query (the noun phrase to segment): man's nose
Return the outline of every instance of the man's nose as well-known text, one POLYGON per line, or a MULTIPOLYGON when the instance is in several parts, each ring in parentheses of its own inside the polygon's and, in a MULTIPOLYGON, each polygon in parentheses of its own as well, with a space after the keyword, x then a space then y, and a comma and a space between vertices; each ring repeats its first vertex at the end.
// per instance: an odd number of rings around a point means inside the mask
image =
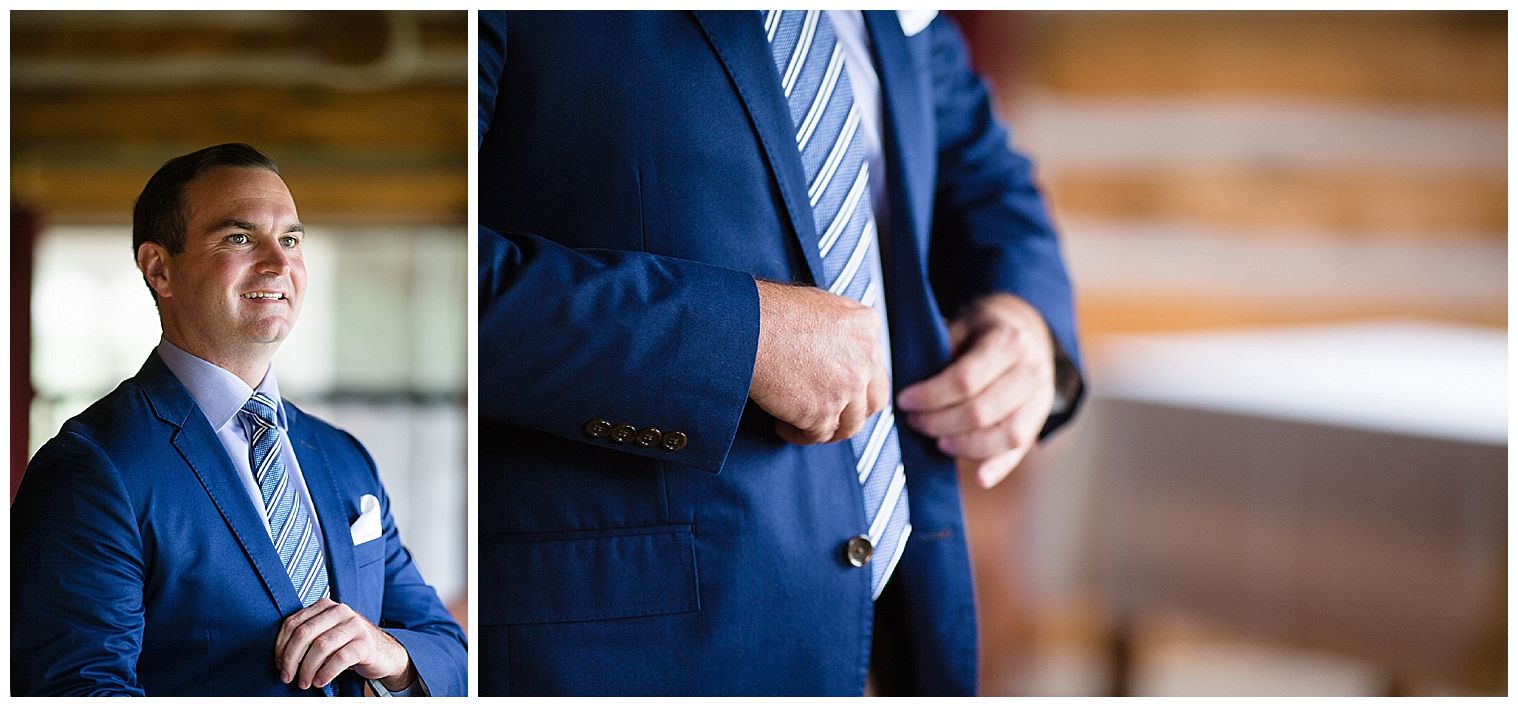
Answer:
POLYGON ((291 254, 279 241, 279 238, 263 239, 257 250, 258 258, 257 266, 260 272, 281 275, 289 271, 291 254))

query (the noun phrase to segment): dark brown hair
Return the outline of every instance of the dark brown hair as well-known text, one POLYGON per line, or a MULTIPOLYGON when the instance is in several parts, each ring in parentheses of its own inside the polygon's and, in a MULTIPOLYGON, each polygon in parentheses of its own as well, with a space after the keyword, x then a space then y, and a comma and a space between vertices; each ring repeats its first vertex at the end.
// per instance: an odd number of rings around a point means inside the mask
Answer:
POLYGON ((142 243, 151 242, 162 244, 171 255, 177 255, 184 250, 186 243, 187 218, 182 199, 184 187, 202 172, 218 167, 239 167, 262 168, 279 175, 278 166, 269 158, 251 146, 241 143, 229 143, 209 147, 169 160, 154 173, 135 202, 133 213, 132 242, 134 258, 142 243))

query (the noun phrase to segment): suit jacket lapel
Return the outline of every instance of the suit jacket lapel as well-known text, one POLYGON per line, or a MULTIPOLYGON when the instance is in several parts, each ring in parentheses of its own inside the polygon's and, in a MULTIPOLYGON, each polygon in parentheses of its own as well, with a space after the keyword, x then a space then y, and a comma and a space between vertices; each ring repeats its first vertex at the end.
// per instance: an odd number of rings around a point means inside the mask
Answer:
POLYGON ((281 616, 287 616, 303 607, 276 552, 261 518, 261 510, 254 506, 219 440, 185 388, 154 352, 136 376, 158 417, 174 427, 170 440, 195 475, 258 574, 281 616))
MULTIPOLYGON (((900 387, 937 373, 948 362, 949 342, 927 274, 928 252, 937 166, 937 140, 930 78, 921 75, 918 68, 928 57, 914 57, 914 53, 930 53, 927 37, 909 40, 902 32, 896 13, 888 11, 864 11, 864 17, 882 90, 883 117, 882 138, 888 176, 891 221, 886 237, 881 241, 893 344, 892 357, 895 384, 900 387)), ((915 449, 932 449, 931 444, 909 428, 902 427, 904 455, 915 449)), ((908 474, 909 490, 916 494, 921 474, 908 474)))
POLYGON ((696 21, 708 39, 739 95, 759 137, 768 163, 776 179, 788 217, 809 269, 807 275, 814 283, 822 270, 815 221, 807 194, 805 174, 796 142, 788 104, 782 91, 768 43, 762 30, 762 17, 755 11, 693 11, 696 21))
POLYGON ((929 225, 925 220, 931 212, 930 200, 934 192, 933 176, 936 171, 935 137, 933 133, 932 106, 921 85, 922 78, 914 68, 911 52, 895 11, 864 11, 863 16, 871 41, 876 69, 880 79, 883 109, 882 141, 890 180, 893 246, 893 255, 899 254, 909 233, 918 246, 920 255, 925 255, 929 225))
POLYGON ((287 402, 285 406, 289 430, 299 465, 320 522, 323 546, 329 568, 330 591, 334 600, 342 602, 346 593, 354 590, 351 584, 357 577, 350 524, 359 509, 351 508, 337 485, 331 464, 323 448, 311 433, 302 412, 287 402))

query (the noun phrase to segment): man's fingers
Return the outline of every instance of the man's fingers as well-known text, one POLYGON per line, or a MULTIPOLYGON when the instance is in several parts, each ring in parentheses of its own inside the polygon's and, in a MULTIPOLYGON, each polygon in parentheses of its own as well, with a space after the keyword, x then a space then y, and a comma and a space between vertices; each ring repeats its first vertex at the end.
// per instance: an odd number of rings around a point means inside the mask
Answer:
POLYGON ((809 445, 825 443, 829 441, 835 428, 808 430, 777 419, 775 427, 777 435, 787 442, 798 445, 809 445))
POLYGON ((354 630, 353 622, 345 621, 323 633, 312 641, 299 663, 298 684, 302 690, 317 684, 318 671, 341 649, 357 638, 361 638, 362 634, 354 630))
MULTIPOLYGON (((301 676, 305 658, 322 639, 353 616, 357 616, 352 609, 336 602, 329 601, 324 610, 312 615, 290 628, 290 635, 275 657, 275 665, 279 665, 279 677, 287 683, 301 676)), ((299 614, 290 614, 292 619, 299 614)), ((284 619, 287 624, 291 619, 284 619)))
POLYGON ((860 399, 848 405, 840 414, 839 423, 831 436, 827 441, 831 443, 847 439, 857 432, 868 418, 868 402, 862 395, 860 399))
POLYGON ((977 478, 982 488, 989 489, 1001 482, 1017 467, 1032 448, 1052 406, 1052 394, 1040 394, 1028 404, 1022 406, 1014 412, 1010 422, 1014 429, 1019 430, 1016 436, 1029 440, 1028 444, 1023 444, 986 460, 977 471, 977 478))
POLYGON ((975 329, 969 318, 960 318, 950 322, 948 328, 949 340, 951 352, 958 353, 961 349, 975 329))
POLYGON ((961 459, 985 460, 1011 450, 1028 448, 1033 445, 1052 405, 1052 390, 1037 389, 1032 397, 1017 407, 1007 419, 989 428, 984 428, 960 435, 946 436, 939 439, 939 449, 945 453, 961 459))
POLYGON ((974 473, 978 484, 985 489, 989 489, 1000 483, 1018 466, 1025 456, 1031 445, 1011 449, 984 460, 960 460, 959 465, 962 470, 968 470, 974 473))
POLYGON ((883 410, 890 401, 890 379, 883 366, 879 366, 871 380, 866 392, 868 407, 867 417, 883 410))
POLYGON ((275 658, 283 681, 288 683, 295 678, 301 660, 308 650, 311 642, 343 620, 342 605, 325 598, 290 616, 282 623, 280 632, 276 639, 275 658))
POLYGON ((947 455, 962 459, 983 460, 1019 446, 1023 440, 1017 439, 1012 423, 1013 418, 1009 418, 988 428, 981 428, 964 434, 941 437, 938 443, 939 449, 947 455))
POLYGON ((924 434, 935 438, 963 434, 979 429, 990 427, 1006 419, 1031 394, 1035 381, 1015 366, 994 381, 980 394, 944 409, 908 415, 908 423, 924 434))
POLYGON ((943 409, 963 402, 982 392, 1016 362, 1012 347, 1015 334, 1011 331, 997 328, 984 331, 960 357, 936 375, 902 390, 897 397, 897 405, 909 412, 923 412, 943 409))
POLYGON ((339 674, 355 665, 367 656, 366 642, 360 634, 353 637, 347 642, 331 652, 312 675, 312 685, 321 687, 331 683, 339 674))
POLYGON ((867 386, 840 414, 838 426, 828 442, 837 442, 850 438, 861 429, 869 418, 882 410, 889 399, 889 379, 883 366, 877 366, 867 386))
POLYGON ((281 624, 280 629, 276 637, 275 650, 276 657, 280 655, 284 646, 288 641, 292 631, 310 618, 326 610, 336 604, 329 599, 324 597, 319 599, 310 606, 305 607, 286 618, 281 624))

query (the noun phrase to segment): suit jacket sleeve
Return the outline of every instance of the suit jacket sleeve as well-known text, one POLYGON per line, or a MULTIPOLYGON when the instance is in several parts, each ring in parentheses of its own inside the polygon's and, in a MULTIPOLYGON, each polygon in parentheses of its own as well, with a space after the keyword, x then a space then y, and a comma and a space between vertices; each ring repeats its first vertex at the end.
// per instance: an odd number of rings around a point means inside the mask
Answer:
POLYGON ((119 476, 103 453, 85 438, 66 432, 43 447, 29 466, 12 507, 11 660, 13 695, 144 695, 135 672, 144 630, 143 596, 144 562, 134 509, 119 476))
POLYGON ((398 530, 391 515, 388 495, 378 481, 374 463, 362 446, 350 434, 349 441, 362 452, 371 472, 376 474, 375 486, 379 491, 385 547, 385 585, 379 625, 405 647, 423 683, 431 696, 465 696, 467 692, 467 662, 465 637, 431 586, 426 583, 415 566, 409 551, 402 545, 398 530))
POLYGON ((942 310, 951 317, 979 297, 996 292, 1012 293, 1028 301, 1042 314, 1054 337, 1061 389, 1068 391, 1065 407, 1051 416, 1043 431, 1046 435, 1071 417, 1083 392, 1071 286, 1060 252, 1058 240, 1034 180, 1032 162, 1009 148, 1009 135, 995 117, 985 84, 971 69, 965 44, 956 27, 942 14, 927 29, 932 47, 930 84, 933 88, 939 164, 930 255, 930 276, 942 310))
MULTIPOLYGON (((478 235, 479 289, 479 412, 485 419, 716 472, 720 470, 746 404, 758 342, 759 316, 757 287, 750 273, 645 252, 571 249, 553 241, 550 234, 509 233, 482 224, 478 235), (583 431, 590 420, 685 433, 688 445, 677 453, 590 437, 583 431)), ((505 16, 497 12, 479 13, 479 118, 481 142, 489 132, 497 101, 526 98, 496 95, 507 62, 505 16)))

